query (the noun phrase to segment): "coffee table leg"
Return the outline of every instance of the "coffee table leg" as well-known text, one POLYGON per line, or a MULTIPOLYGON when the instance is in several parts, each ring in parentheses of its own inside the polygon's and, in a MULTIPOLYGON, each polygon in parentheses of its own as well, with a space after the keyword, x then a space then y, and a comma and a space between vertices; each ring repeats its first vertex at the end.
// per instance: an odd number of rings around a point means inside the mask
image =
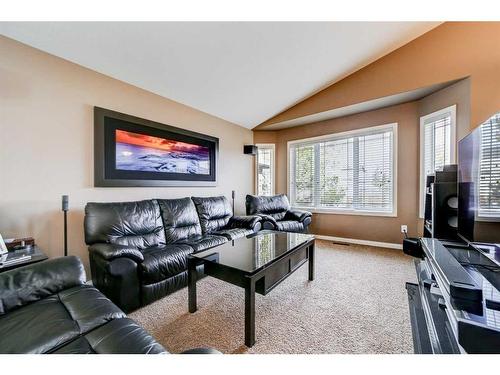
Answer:
POLYGON ((197 280, 196 261, 192 258, 188 256, 188 301, 189 313, 193 313, 197 311, 197 295, 196 284, 197 280))
POLYGON ((313 281, 314 279, 314 251, 315 253, 314 246, 315 248, 314 243, 309 247, 308 251, 309 255, 308 265, 309 267, 309 281, 313 281))
POLYGON ((248 279, 248 282, 245 288, 245 345, 248 347, 252 347, 255 343, 255 281, 251 279, 248 279))

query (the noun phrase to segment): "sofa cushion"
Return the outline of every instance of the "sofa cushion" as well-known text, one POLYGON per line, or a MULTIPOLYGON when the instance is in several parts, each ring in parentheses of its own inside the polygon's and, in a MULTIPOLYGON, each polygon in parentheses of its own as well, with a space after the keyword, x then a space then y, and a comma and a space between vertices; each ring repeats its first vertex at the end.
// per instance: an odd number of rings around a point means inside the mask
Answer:
POLYGON ((227 237, 215 235, 203 235, 201 236, 197 236, 188 238, 179 242, 180 243, 185 244, 189 246, 196 252, 211 248, 222 244, 228 241, 227 237))
POLYGON ((279 231, 292 232, 301 232, 304 230, 304 226, 301 222, 295 221, 278 221, 276 224, 277 228, 275 228, 279 231))
POLYGON ((290 205, 287 196, 283 194, 272 196, 262 196, 246 195, 246 207, 247 215, 265 214, 270 216, 274 219, 278 221, 285 219, 286 212, 290 209, 290 205))
POLYGON ((114 304, 99 291, 95 288, 89 285, 82 286, 73 288, 63 291, 58 294, 60 302, 62 303, 72 319, 77 323, 81 333, 85 333, 114 319, 125 317, 126 315, 114 304))
POLYGON ((124 317, 126 315, 94 288, 88 285, 82 285, 66 290, 25 306, 0 317, 0 353, 47 353, 74 339, 80 335, 90 331, 116 318, 124 317))
POLYGON ((196 208, 192 200, 189 198, 162 200, 158 200, 163 222, 165 233, 166 242, 171 243, 194 236, 200 236, 202 231, 196 208))
POLYGON ((85 210, 85 218, 84 222, 85 230, 85 242, 90 245, 99 242, 106 242, 137 247, 139 249, 144 249, 165 244, 165 237, 162 220, 158 203, 154 200, 143 200, 145 201, 110 203, 87 203, 85 210))
POLYGON ((192 198, 197 210, 203 234, 209 234, 225 228, 229 222, 230 219, 233 215, 232 209, 230 204, 226 197, 222 196, 216 197, 192 197, 192 198))
POLYGON ((79 328, 76 322, 72 320, 64 306, 61 304, 57 295, 53 295, 49 297, 25 306, 10 313, 0 317, 0 352, 6 354, 13 354, 17 353, 34 354, 45 353, 77 337, 80 333, 79 328))
POLYGON ((186 270, 187 268, 187 259, 189 254, 193 253, 193 248, 185 244, 172 244, 159 247, 155 247, 143 250, 144 257, 144 261, 139 265, 140 277, 143 284, 148 284, 155 283, 176 275, 186 270))
POLYGON ((234 229, 225 229, 220 231, 214 232, 214 234, 226 237, 229 240, 233 240, 244 237, 253 233, 254 233, 254 231, 250 229, 236 228, 234 229))
POLYGON ((165 349, 153 339, 151 335, 129 318, 123 318, 114 320, 104 325, 60 348, 53 353, 58 354, 157 354, 168 353, 165 349))

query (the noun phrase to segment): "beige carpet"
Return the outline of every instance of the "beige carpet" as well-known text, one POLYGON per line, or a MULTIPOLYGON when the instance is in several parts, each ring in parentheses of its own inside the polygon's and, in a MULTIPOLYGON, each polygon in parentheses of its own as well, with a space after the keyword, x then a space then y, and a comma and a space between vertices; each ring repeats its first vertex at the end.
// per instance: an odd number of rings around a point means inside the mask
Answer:
POLYGON ((256 295, 256 344, 251 348, 244 347, 244 290, 207 276, 198 283, 198 311, 192 315, 187 312, 187 287, 129 315, 144 327, 171 352, 176 353, 195 347, 213 347, 225 353, 412 353, 413 349, 405 282, 415 280, 415 273, 411 259, 399 250, 383 249, 365 246, 335 244, 327 241, 317 241, 316 254, 316 279, 312 282, 307 282, 307 264, 301 268, 266 296, 256 295))

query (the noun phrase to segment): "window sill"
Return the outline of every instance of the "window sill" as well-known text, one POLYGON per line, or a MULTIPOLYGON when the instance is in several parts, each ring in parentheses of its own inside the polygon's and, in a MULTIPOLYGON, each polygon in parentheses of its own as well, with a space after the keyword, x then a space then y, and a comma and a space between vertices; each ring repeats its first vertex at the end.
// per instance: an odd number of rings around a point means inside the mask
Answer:
POLYGON ((475 216, 475 220, 479 222, 500 222, 500 215, 497 213, 494 214, 490 213, 485 213, 479 212, 479 214, 475 216))
POLYGON ((397 217, 397 212, 371 211, 346 210, 338 209, 321 209, 304 207, 296 206, 291 206, 294 208, 308 211, 315 214, 324 214, 341 215, 362 216, 385 217, 397 217))

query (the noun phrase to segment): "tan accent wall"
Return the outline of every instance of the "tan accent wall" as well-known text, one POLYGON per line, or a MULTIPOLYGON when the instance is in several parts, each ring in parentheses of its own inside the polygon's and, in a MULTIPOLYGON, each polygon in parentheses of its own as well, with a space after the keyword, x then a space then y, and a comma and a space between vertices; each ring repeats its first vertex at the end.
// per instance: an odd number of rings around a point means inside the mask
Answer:
POLYGON ((69 229, 69 252, 89 262, 83 238, 83 208, 87 201, 127 201, 154 198, 173 198, 194 195, 205 196, 223 194, 229 198, 233 189, 237 192, 236 213, 244 212, 244 195, 253 191, 252 157, 243 154, 243 144, 253 144, 252 131, 228 122, 53 56, 4 37, 0 37, 0 172, 0 233, 6 238, 17 236, 34 236, 38 244, 52 257, 62 255, 63 243, 61 195, 70 194, 69 229), (93 106, 98 106, 218 137, 220 141, 218 187, 209 188, 93 188, 93 106))
POLYGON ((264 129, 266 124, 271 124, 374 99, 464 77, 470 77, 470 129, 475 127, 500 110, 500 54, 500 22, 447 22, 349 76, 325 89, 260 125, 257 129, 264 129))
POLYGON ((456 104, 456 136, 457 141, 466 136, 470 131, 469 127, 470 121, 470 79, 466 78, 450 86, 438 91, 419 100, 419 108, 418 113, 420 117, 424 116, 456 104))
POLYGON ((418 102, 408 103, 354 115, 277 131, 272 133, 264 131, 254 131, 254 143, 270 143, 272 139, 276 139, 276 185, 277 193, 287 193, 287 142, 294 140, 323 135, 397 122, 398 126, 398 204, 397 217, 368 216, 337 214, 314 214, 311 232, 316 234, 348 238, 394 243, 399 243, 403 240, 400 231, 400 225, 404 224, 408 225, 409 234, 414 236, 417 232, 418 204, 418 183, 419 179, 418 166, 419 130, 418 121, 418 102))
MULTIPOLYGON (((467 78, 423 98, 418 101, 418 114, 419 118, 450 106, 456 105, 456 138, 457 142, 464 137, 470 132, 469 126, 470 122, 470 79, 467 78)), ((418 230, 419 235, 423 235, 423 219, 419 219, 418 230)), ((420 147, 418 161, 420 162, 420 147)), ((420 131, 419 133, 419 143, 420 141, 420 131)), ((455 162, 458 162, 457 157, 455 162)), ((456 146, 456 152, 458 148, 456 146)))

